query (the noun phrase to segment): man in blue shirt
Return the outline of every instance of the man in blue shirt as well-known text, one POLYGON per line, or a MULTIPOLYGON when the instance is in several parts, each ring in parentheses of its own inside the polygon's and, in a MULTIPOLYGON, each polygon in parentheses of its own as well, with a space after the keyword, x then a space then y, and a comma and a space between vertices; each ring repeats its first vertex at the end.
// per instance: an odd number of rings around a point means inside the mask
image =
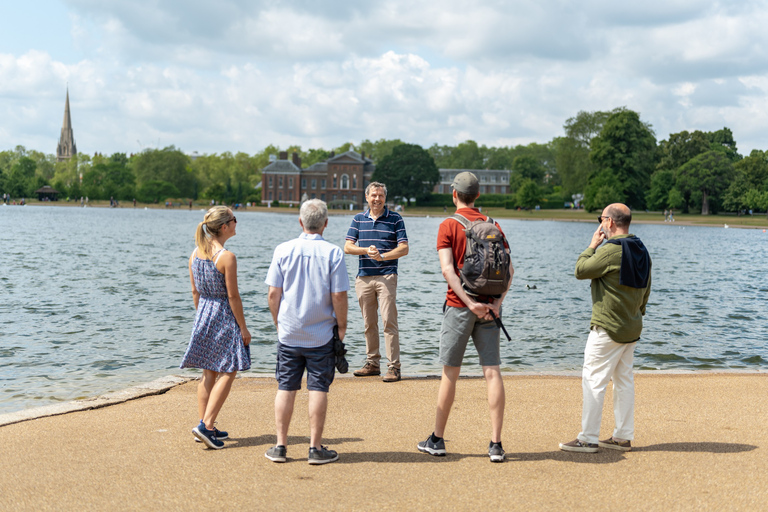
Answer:
POLYGON ((347 235, 344 249, 345 253, 359 256, 359 271, 354 285, 363 316, 366 344, 366 362, 362 368, 354 372, 355 377, 380 375, 380 346, 377 309, 380 309, 383 323, 389 369, 384 378, 384 382, 395 382, 401 380, 401 372, 399 334, 397 318, 396 297, 398 259, 408 254, 408 241, 403 220, 399 214, 391 211, 385 206, 387 191, 385 184, 372 181, 366 188, 365 194, 369 207, 366 212, 355 215, 347 235))
POLYGON ((322 239, 322 234, 328 223, 327 205, 317 198, 302 203, 299 222, 304 232, 296 239, 280 244, 275 250, 265 283, 269 285, 268 300, 269 308, 278 331, 278 342, 276 376, 278 387, 275 403, 275 412, 277 432, 277 444, 265 453, 266 457, 275 462, 285 462, 288 431, 297 391, 301 388, 302 376, 306 368, 309 394, 310 435, 309 464, 324 464, 338 460, 338 453, 321 445, 327 409, 327 394, 334 378, 335 360, 333 329, 337 325, 340 340, 344 339, 347 327, 347 295, 349 281, 342 249, 322 239))

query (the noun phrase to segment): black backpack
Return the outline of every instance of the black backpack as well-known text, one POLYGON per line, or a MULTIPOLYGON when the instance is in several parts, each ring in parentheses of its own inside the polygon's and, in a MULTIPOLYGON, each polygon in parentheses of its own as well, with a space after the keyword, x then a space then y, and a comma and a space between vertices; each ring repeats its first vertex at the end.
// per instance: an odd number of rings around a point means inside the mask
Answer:
POLYGON ((496 226, 493 219, 470 221, 459 213, 451 216, 463 225, 466 236, 466 248, 463 267, 458 272, 465 291, 471 295, 478 295, 498 297, 507 291, 511 279, 510 272, 510 256, 505 247, 506 240, 503 234, 496 226))

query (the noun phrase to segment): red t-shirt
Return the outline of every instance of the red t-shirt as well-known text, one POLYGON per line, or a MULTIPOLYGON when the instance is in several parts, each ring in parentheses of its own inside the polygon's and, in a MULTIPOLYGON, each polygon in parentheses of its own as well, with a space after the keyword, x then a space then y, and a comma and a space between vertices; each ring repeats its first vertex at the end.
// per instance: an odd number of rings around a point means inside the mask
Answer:
MULTIPOLYGON (((437 250, 448 248, 452 249, 455 270, 457 275, 459 274, 459 269, 463 267, 466 248, 466 236, 463 225, 457 220, 452 218, 447 218, 440 224, 437 239, 437 250)), ((462 215, 471 222, 480 219, 487 220, 487 216, 479 212, 478 208, 459 208, 455 213, 462 215)), ((458 297, 449 285, 448 290, 446 295, 447 305, 453 307, 467 307, 458 297)), ((495 222, 496 227, 501 231, 500 226, 495 222)), ((484 297, 478 297, 482 301, 484 297)), ((505 242, 505 247, 509 247, 505 242)))

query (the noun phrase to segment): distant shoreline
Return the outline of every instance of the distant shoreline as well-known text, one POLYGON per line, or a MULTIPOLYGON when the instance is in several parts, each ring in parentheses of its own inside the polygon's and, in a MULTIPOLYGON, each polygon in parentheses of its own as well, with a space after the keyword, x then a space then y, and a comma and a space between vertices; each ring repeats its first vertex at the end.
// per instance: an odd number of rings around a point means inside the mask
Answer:
MULTIPOLYGON (((751 216, 721 215, 723 214, 705 216, 693 214, 676 214, 676 221, 670 223, 660 219, 663 214, 659 212, 633 212, 633 224, 649 224, 687 226, 722 227, 768 230, 768 218, 763 214, 751 216)), ((494 207, 483 210, 494 218, 501 219, 534 220, 596 223, 597 212, 590 213, 583 210, 568 210, 564 209, 529 211, 510 210, 494 207)), ((407 207, 401 214, 405 217, 447 217, 452 211, 443 211, 441 207, 407 207)), ((241 210, 284 214, 298 214, 298 208, 252 206, 241 210)), ((42 202, 35 200, 28 202, 25 206, 80 207, 79 202, 71 201, 42 202)), ((137 204, 136 209, 183 210, 190 210, 189 205, 166 208, 164 204, 137 204)), ((88 208, 109 208, 109 201, 90 201, 88 208)), ((329 211, 329 215, 351 215, 360 211, 334 209, 329 211)), ((124 202, 117 208, 124 209, 134 209, 132 202, 124 202)), ((204 209, 209 205, 194 203, 192 210, 204 209)))

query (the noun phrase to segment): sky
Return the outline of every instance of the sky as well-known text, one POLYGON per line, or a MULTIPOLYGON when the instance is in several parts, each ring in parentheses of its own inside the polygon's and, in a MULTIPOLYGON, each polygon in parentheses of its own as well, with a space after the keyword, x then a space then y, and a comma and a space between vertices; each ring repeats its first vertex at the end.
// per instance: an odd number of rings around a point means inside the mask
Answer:
POLYGON ((563 123, 580 111, 610 110, 622 106, 639 112, 642 120, 651 124, 658 141, 680 131, 732 129, 740 153, 768 148, 768 1, 647 0, 643 2, 529 0, 353 0, 35 0, 28 2, 2 2, 0 16, 0 151, 18 146, 54 154, 59 139, 68 87, 74 133, 80 153, 130 153, 173 145, 187 153, 258 152, 269 144, 331 149, 347 142, 396 138, 423 146, 454 145, 470 139, 490 147, 546 142, 564 134, 563 123))

